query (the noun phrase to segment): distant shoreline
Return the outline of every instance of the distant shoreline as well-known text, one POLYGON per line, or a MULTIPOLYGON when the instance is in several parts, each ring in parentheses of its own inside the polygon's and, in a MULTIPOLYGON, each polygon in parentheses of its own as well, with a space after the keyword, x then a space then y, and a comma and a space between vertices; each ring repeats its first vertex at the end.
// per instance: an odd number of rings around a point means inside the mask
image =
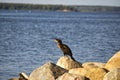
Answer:
POLYGON ((29 10, 44 11, 56 11, 60 12, 58 11, 63 12, 120 12, 120 7, 116 7, 115 5, 115 7, 111 6, 73 6, 75 5, 71 6, 59 5, 40 5, 36 4, 38 5, 30 4, 21 4, 7 3, 0 3, 0 9, 5 10, 29 10))

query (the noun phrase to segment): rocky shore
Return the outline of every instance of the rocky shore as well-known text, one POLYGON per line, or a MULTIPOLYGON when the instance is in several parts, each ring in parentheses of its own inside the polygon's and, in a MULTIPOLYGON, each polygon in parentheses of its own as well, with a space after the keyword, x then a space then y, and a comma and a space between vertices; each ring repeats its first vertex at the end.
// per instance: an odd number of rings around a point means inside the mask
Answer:
POLYGON ((18 78, 12 78, 8 80, 120 80, 120 51, 116 53, 108 60, 108 62, 107 63, 95 62, 87 62, 83 63, 83 64, 77 61, 73 61, 73 60, 65 56, 61 57, 56 64, 49 62, 45 64, 44 65, 37 68, 31 72, 29 76, 24 73, 20 73, 18 78))

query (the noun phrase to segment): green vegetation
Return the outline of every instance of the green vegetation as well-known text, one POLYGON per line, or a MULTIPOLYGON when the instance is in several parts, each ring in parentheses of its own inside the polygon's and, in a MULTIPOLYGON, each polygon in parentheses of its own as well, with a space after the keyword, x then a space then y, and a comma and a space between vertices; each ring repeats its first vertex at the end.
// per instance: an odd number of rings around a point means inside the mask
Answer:
POLYGON ((63 11, 67 12, 71 11, 76 12, 92 12, 105 11, 103 12, 108 11, 119 11, 120 13, 120 7, 115 7, 101 6, 71 6, 57 5, 41 5, 27 4, 19 4, 5 3, 0 3, 0 9, 11 10, 31 10, 46 11, 63 11))

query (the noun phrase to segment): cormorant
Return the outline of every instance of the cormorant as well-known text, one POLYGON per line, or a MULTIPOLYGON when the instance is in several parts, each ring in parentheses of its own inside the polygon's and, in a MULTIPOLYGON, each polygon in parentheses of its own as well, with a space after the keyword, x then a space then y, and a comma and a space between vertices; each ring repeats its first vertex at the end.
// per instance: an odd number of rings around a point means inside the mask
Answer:
POLYGON ((58 44, 58 49, 59 47, 62 51, 64 55, 65 57, 65 55, 69 55, 71 58, 71 59, 75 61, 75 59, 73 58, 71 49, 65 44, 62 43, 62 40, 58 39, 53 40, 58 43, 57 46, 58 44))

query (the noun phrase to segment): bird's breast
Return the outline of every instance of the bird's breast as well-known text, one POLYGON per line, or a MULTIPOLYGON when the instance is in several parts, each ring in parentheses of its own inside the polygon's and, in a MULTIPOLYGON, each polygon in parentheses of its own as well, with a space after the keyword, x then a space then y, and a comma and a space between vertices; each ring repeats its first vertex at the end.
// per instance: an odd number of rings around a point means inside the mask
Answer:
POLYGON ((61 48, 61 46, 62 45, 58 44, 58 48, 61 48))

